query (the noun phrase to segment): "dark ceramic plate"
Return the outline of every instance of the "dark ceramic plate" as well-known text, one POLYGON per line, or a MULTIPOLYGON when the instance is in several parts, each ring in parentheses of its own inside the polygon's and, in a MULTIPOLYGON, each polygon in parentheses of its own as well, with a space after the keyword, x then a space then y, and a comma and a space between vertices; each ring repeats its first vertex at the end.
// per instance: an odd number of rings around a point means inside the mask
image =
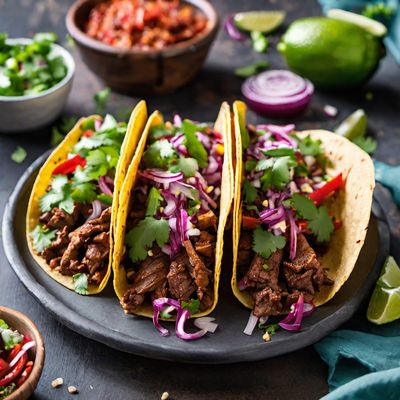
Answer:
MULTIPOLYGON (((176 338, 174 334, 165 338, 161 337, 154 328, 151 320, 124 315, 114 294, 111 281, 105 291, 96 296, 84 297, 68 290, 50 278, 35 262, 29 252, 25 237, 25 219, 28 200, 37 171, 48 155, 48 152, 34 162, 20 179, 8 203, 3 220, 3 238, 6 255, 16 274, 32 295, 65 326, 91 339, 96 340, 116 349, 148 357, 176 361, 202 363, 228 363, 264 359, 293 351, 314 343, 338 327, 351 317, 374 284, 389 247, 389 231, 379 201, 380 191, 376 189, 371 222, 366 241, 356 266, 350 278, 333 300, 316 310, 312 316, 305 319, 302 330, 296 334, 280 330, 269 343, 262 342, 261 331, 256 330, 250 338, 242 333, 250 313, 234 297, 230 292, 229 276, 232 263, 229 248, 225 251, 222 280, 220 287, 220 300, 216 309, 212 314, 216 319, 219 325, 217 332, 197 341, 187 342, 176 338)), ((173 326, 170 322, 167 326, 173 331, 173 326)), ((230 242, 228 231, 227 243, 230 242)))

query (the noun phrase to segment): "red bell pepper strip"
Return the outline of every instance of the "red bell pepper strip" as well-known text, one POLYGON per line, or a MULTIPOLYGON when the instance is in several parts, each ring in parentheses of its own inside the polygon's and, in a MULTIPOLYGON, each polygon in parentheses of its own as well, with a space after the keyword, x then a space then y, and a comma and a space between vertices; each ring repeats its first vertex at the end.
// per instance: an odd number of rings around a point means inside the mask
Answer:
POLYGON ((340 174, 333 178, 329 181, 323 186, 310 194, 309 197, 317 205, 321 204, 328 196, 342 188, 343 184, 342 172, 340 174))
POLYGON ((4 386, 11 382, 12 382, 18 378, 21 374, 28 360, 28 356, 25 352, 13 368, 5 377, 0 380, 0 386, 4 386))
POLYGON ((3 359, 1 357, 0 360, 0 377, 1 379, 4 375, 5 376, 9 369, 9 363, 3 359))
POLYGON ((33 368, 33 363, 32 361, 28 361, 25 368, 17 382, 17 387, 21 386, 26 380, 31 372, 33 368))
POLYGON ((259 222, 257 218, 247 216, 243 216, 242 219, 242 224, 244 229, 247 229, 252 230, 257 228, 259 222))
POLYGON ((15 357, 19 352, 21 350, 22 344, 20 343, 18 344, 16 344, 12 350, 10 352, 7 359, 7 362, 10 363, 15 357))
POLYGON ((74 172, 78 166, 84 167, 86 164, 86 159, 81 156, 78 153, 77 155, 67 160, 61 164, 59 165, 54 169, 52 174, 55 175, 61 174, 65 175, 74 172))
POLYGON ((94 131, 89 129, 84 131, 83 131, 82 135, 85 137, 89 137, 93 136, 94 132, 94 131))

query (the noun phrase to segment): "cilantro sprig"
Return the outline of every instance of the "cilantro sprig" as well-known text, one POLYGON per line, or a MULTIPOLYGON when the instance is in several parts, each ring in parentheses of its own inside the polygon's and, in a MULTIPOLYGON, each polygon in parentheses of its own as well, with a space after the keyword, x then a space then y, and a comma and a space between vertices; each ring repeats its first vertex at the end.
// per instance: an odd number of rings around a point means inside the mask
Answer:
POLYGON ((183 301, 181 303, 182 308, 186 309, 189 311, 190 315, 192 315, 196 314, 199 310, 200 304, 200 300, 198 299, 191 299, 189 302, 183 301))
POLYGON ((151 187, 149 194, 147 203, 146 216, 148 216, 153 217, 156 213, 161 203, 164 199, 159 190, 155 187, 151 187))
POLYGON ((196 133, 199 129, 197 125, 188 120, 184 120, 182 124, 182 128, 185 134, 185 138, 186 142, 185 143, 188 151, 191 156, 197 160, 198 164, 201 168, 206 168, 208 165, 208 157, 207 152, 203 145, 197 137, 196 133))
POLYGON ((263 257, 267 259, 276 251, 285 247, 286 241, 285 236, 277 236, 272 233, 265 230, 258 226, 254 231, 253 236, 253 249, 255 253, 259 254, 263 257))
POLYGON ((299 194, 294 194, 290 201, 291 205, 295 209, 298 216, 308 221, 308 227, 311 231, 316 237, 318 242, 324 242, 328 241, 334 229, 334 226, 331 217, 329 216, 328 209, 324 206, 316 207, 312 200, 307 197, 303 196, 299 194))
POLYGON ((33 241, 33 247, 40 253, 44 251, 52 242, 55 239, 56 235, 56 231, 47 229, 42 225, 38 224, 33 231, 31 231, 30 235, 33 241))
POLYGON ((74 288, 75 292, 82 295, 87 295, 88 293, 88 277, 86 274, 82 273, 78 273, 72 276, 73 280, 74 288))
POLYGON ((169 141, 165 139, 161 139, 149 145, 143 155, 143 161, 146 168, 167 168, 173 161, 177 159, 178 155, 172 145, 169 141))
POLYGON ((147 256, 147 252, 153 245, 155 241, 160 248, 168 241, 170 229, 168 221, 163 219, 158 220, 152 217, 147 216, 147 217, 139 222, 138 225, 129 231, 126 236, 126 242, 129 248, 129 255, 132 261, 135 262, 145 260, 147 256))

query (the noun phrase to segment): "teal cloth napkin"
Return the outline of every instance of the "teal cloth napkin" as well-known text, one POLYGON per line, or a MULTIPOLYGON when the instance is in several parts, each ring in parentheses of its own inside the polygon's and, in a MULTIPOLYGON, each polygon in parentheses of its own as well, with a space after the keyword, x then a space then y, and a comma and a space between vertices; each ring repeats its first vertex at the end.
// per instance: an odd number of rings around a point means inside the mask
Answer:
POLYGON ((382 162, 376 160, 374 161, 375 171, 375 179, 383 185, 387 187, 392 192, 393 198, 396 204, 400 206, 400 165, 396 166, 392 166, 382 162))
POLYGON ((400 400, 400 320, 380 327, 369 323, 365 320, 358 324, 357 328, 363 330, 340 330, 333 333, 315 345, 316 350, 327 364, 329 368, 328 382, 331 392, 320 400, 377 400, 381 399, 390 400, 400 400))

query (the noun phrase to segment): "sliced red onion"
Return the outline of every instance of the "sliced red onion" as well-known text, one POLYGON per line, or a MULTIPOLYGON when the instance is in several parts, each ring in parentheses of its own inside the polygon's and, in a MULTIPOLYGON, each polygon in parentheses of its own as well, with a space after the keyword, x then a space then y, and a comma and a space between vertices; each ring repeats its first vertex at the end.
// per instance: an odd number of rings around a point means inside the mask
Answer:
POLYGON ((246 290, 246 289, 248 285, 248 280, 245 275, 238 283, 238 287, 240 291, 242 291, 246 290))
POLYGON ((176 197, 172 195, 169 191, 163 191, 163 196, 166 201, 167 204, 166 205, 164 208, 164 213, 168 218, 172 216, 175 212, 177 208, 177 201, 176 197))
POLYGON ((198 200, 199 198, 199 193, 197 189, 193 186, 190 185, 183 182, 173 182, 170 187, 171 192, 176 196, 180 194, 180 193, 184 195, 184 196, 193 200, 198 200))
POLYGON ((170 139, 171 144, 176 145, 176 146, 183 143, 184 139, 184 137, 185 137, 183 133, 179 134, 175 136, 170 139))
POLYGON ((161 251, 165 254, 169 256, 171 256, 171 246, 169 245, 163 245, 161 249, 161 251))
POLYGON ((208 184, 204 177, 198 172, 196 172, 195 175, 194 182, 198 184, 199 182, 203 188, 203 189, 207 189, 208 185, 208 184))
POLYGON ((316 307, 315 306, 313 303, 304 303, 304 306, 303 317, 306 317, 312 315, 316 307))
POLYGON ((297 234, 298 232, 296 223, 292 213, 289 209, 286 214, 289 221, 290 227, 290 248, 289 257, 292 261, 296 256, 297 250, 297 234))
POLYGON ((256 326, 258 321, 258 317, 256 317, 253 313, 253 311, 251 311, 250 316, 248 320, 247 324, 243 332, 245 334, 251 336, 256 326))
POLYGON ((175 114, 173 118, 173 122, 174 126, 179 127, 181 127, 182 123, 182 121, 181 117, 177 114, 175 114))
POLYGON ((196 136, 206 149, 210 149, 211 145, 210 138, 209 136, 201 132, 196 132, 196 136))
POLYGON ((309 105, 314 88, 312 83, 289 71, 283 70, 269 70, 249 78, 242 84, 242 92, 247 100, 247 104, 255 111, 268 116, 275 117, 285 117, 297 115, 303 111, 309 105))
POLYGON ((87 219, 86 222, 97 218, 101 215, 102 209, 102 204, 99 199, 98 201, 97 199, 92 202, 92 211, 90 215, 87 219))
POLYGON ((184 340, 195 340, 199 339, 204 336, 207 332, 207 330, 203 329, 194 333, 186 333, 184 327, 185 323, 190 316, 190 314, 188 310, 184 309, 180 309, 176 322, 176 329, 175 327, 176 336, 184 340))
POLYGON ((22 346, 20 350, 17 354, 9 364, 9 368, 12 368, 27 351, 36 345, 35 341, 29 341, 22 346))
POLYGON ((215 209, 217 206, 216 202, 206 193, 202 186, 203 185, 199 185, 200 197, 208 203, 211 207, 215 209))
POLYGON ((112 196, 113 194, 113 192, 109 187, 107 183, 107 181, 104 176, 100 176, 102 177, 99 177, 98 181, 100 189, 104 194, 112 196))
POLYGON ((187 234, 189 237, 194 236, 200 236, 200 230, 196 228, 192 228, 187 231, 187 234))
POLYGON ((290 132, 294 131, 295 127, 295 125, 293 124, 289 124, 284 126, 280 126, 271 124, 267 124, 266 126, 269 131, 273 134, 276 139, 281 140, 287 143, 291 147, 296 148, 297 146, 297 142, 292 138, 289 135, 290 132))
POLYGON ((183 179, 183 173, 179 172, 178 173, 174 173, 157 169, 148 169, 141 172, 139 170, 139 175, 142 177, 147 179, 158 183, 167 184, 179 181, 183 179))
POLYGON ((96 132, 98 132, 100 130, 103 123, 103 121, 99 119, 96 118, 94 121, 94 127, 96 132))
POLYGON ((219 166, 217 161, 215 157, 211 156, 209 156, 208 161, 208 167, 204 170, 204 174, 211 174, 215 173, 218 169, 219 166))
POLYGON ((217 184, 221 179, 221 172, 216 172, 212 174, 209 174, 205 175, 205 177, 208 183, 212 185, 217 184))
POLYGON ((167 305, 175 308, 178 312, 182 308, 181 307, 178 301, 173 299, 167 298, 159 298, 154 300, 153 301, 153 323, 156 328, 160 333, 164 337, 169 335, 169 331, 161 325, 159 321, 159 317, 160 313, 165 306, 167 305))
POLYGON ((177 231, 180 237, 181 243, 182 245, 184 241, 188 240, 187 230, 188 220, 188 215, 186 210, 184 209, 180 209, 178 214, 177 221, 177 231))
POLYGON ((296 304, 292 305, 292 309, 290 313, 280 322, 279 321, 279 326, 284 329, 290 331, 297 331, 301 329, 301 324, 303 316, 304 310, 304 298, 301 293, 296 304))
POLYGON ((231 39, 238 41, 243 41, 247 40, 248 37, 239 30, 236 26, 234 20, 234 14, 230 14, 225 18, 224 25, 224 29, 231 39))
POLYGON ((212 317, 202 317, 200 318, 196 318, 194 321, 194 325, 200 329, 205 330, 208 332, 213 333, 215 333, 216 330, 218 326, 219 325, 213 322, 216 319, 212 317))
POLYGON ((262 223, 267 224, 270 226, 276 225, 277 224, 284 220, 285 220, 285 210, 282 206, 278 206, 280 207, 270 210, 272 209, 262 211, 259 215, 260 215, 260 219, 262 223))

